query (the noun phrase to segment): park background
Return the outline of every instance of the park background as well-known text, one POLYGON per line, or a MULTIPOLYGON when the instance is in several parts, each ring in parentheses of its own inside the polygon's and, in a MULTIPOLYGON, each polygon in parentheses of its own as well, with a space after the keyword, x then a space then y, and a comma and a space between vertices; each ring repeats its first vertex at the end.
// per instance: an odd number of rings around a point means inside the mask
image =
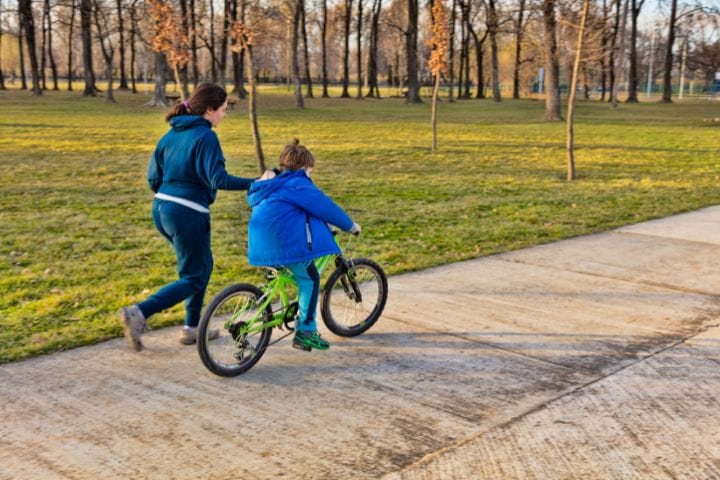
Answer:
MULTIPOLYGON (((139 300, 175 276, 173 251, 155 231, 150 218, 151 193, 145 183, 145 169, 154 145, 167 128, 162 118, 169 103, 185 96, 197 82, 209 80, 226 84, 235 104, 218 131, 231 174, 257 176, 260 159, 272 168, 283 145, 296 136, 319 158, 314 181, 348 210, 365 229, 350 254, 372 256, 393 274, 599 231, 719 203, 720 125, 716 75, 720 67, 717 2, 612 0, 604 1, 445 1, 447 43, 436 43, 430 6, 416 1, 374 2, 245 1, 209 2, 76 1, 0 2, 0 188, 0 363, 119 336, 116 309, 139 300), (574 125, 576 174, 567 181, 568 127, 574 125), (437 148, 432 152, 431 105, 437 105, 437 148), (434 73, 428 60, 440 49, 443 67, 434 73), (429 98, 436 84, 439 96, 429 98)), ((245 247, 248 209, 243 193, 221 191, 212 213, 215 268, 208 296, 232 282, 258 280, 258 274, 247 266, 245 247)), ((153 327, 181 323, 180 306, 152 319, 153 327)))

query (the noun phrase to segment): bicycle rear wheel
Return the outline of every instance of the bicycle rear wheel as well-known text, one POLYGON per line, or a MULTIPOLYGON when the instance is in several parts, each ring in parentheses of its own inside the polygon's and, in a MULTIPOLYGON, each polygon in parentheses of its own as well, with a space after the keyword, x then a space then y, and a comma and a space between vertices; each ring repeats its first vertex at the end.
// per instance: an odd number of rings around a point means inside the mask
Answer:
POLYGON ((236 284, 225 289, 212 299, 201 318, 198 328, 198 353, 204 365, 212 372, 220 376, 237 376, 249 370, 263 355, 271 337, 271 327, 246 335, 240 331, 251 319, 261 315, 256 324, 268 322, 272 317, 271 309, 268 305, 263 312, 259 312, 258 300, 264 295, 259 288, 249 284, 236 284), (211 340, 208 334, 212 329, 218 329, 219 336, 211 340), (230 321, 229 328, 224 327, 230 321))
POLYGON ((358 335, 366 331, 373 326, 380 316, 386 303, 388 293, 387 278, 382 268, 372 260, 364 258, 359 258, 349 261, 350 268, 347 272, 340 268, 336 269, 330 276, 322 292, 321 305, 321 312, 323 320, 329 330, 338 335, 349 337, 358 335))

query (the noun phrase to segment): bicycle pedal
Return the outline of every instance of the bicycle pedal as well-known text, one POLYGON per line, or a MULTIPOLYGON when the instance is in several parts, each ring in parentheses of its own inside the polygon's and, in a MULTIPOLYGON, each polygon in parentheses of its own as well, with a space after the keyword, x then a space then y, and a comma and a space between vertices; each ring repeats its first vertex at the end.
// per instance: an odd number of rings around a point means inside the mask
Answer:
POLYGON ((304 351, 312 351, 312 347, 304 345, 297 344, 293 342, 292 346, 294 347, 292 348, 300 349, 304 351))

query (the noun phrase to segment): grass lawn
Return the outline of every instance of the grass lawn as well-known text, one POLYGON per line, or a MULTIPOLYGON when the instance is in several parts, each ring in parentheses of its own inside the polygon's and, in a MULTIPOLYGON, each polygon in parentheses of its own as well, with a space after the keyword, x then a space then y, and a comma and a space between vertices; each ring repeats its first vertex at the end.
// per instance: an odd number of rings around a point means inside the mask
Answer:
MULTIPOLYGON (((283 87, 261 90, 260 127, 269 166, 274 166, 282 146, 296 135, 318 158, 313 179, 363 226, 363 236, 352 243, 351 255, 372 256, 392 274, 543 243, 720 203, 720 127, 703 119, 719 116, 720 103, 708 100, 689 103, 623 105, 615 112, 605 103, 580 103, 576 114, 577 182, 565 182, 564 124, 542 122, 544 103, 537 101, 463 101, 439 106, 439 153, 430 154, 430 105, 406 106, 402 100, 308 99, 304 110, 295 110, 293 99, 283 87)), ((152 194, 144 181, 147 162, 157 140, 165 132, 164 111, 143 106, 149 96, 116 93, 118 104, 106 104, 103 98, 82 98, 79 93, 49 92, 40 99, 18 91, 2 91, 0 103, 0 363, 104 340, 122 334, 115 315, 118 308, 140 300, 176 276, 173 251, 154 229, 150 216, 152 194)), ((234 281, 258 281, 257 272, 247 266, 245 245, 248 209, 243 192, 220 192, 212 211, 215 269, 208 292, 209 297, 234 281)), ((251 177, 257 172, 245 106, 241 102, 218 129, 230 173, 251 177)), ((182 322, 182 305, 150 319, 154 327, 182 322)))

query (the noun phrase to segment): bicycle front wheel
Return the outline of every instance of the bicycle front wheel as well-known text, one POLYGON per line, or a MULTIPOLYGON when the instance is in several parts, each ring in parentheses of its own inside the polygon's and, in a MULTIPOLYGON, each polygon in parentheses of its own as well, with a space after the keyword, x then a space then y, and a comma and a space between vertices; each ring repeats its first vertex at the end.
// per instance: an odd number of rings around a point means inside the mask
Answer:
POLYGON ((271 335, 271 327, 248 333, 243 330, 251 323, 259 327, 272 319, 272 309, 268 306, 261 312, 259 308, 259 300, 263 294, 259 288, 249 284, 236 284, 225 289, 212 299, 201 318, 198 328, 198 351, 203 364, 212 372, 220 376, 236 376, 245 372, 258 362, 268 345, 271 335), (215 329, 220 334, 214 338, 215 329))
POLYGON ((321 305, 321 312, 323 320, 329 330, 340 336, 350 337, 358 335, 366 331, 375 324, 384 309, 388 293, 387 278, 381 267, 372 260, 364 258, 350 260, 350 268, 347 272, 337 268, 330 276, 322 292, 321 305))

